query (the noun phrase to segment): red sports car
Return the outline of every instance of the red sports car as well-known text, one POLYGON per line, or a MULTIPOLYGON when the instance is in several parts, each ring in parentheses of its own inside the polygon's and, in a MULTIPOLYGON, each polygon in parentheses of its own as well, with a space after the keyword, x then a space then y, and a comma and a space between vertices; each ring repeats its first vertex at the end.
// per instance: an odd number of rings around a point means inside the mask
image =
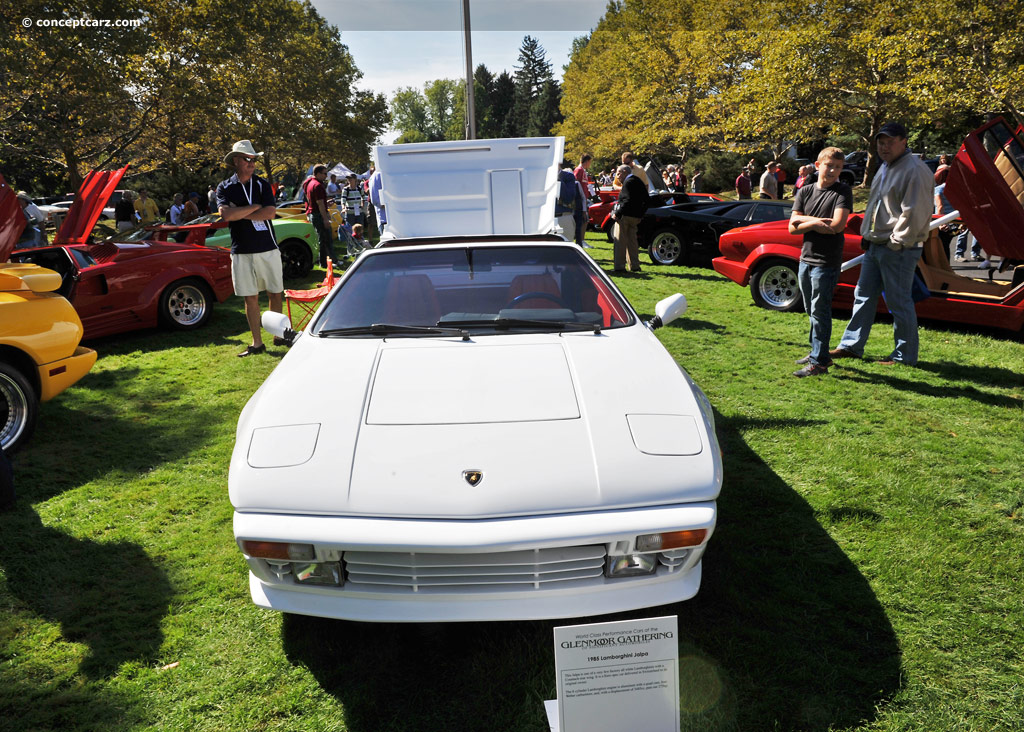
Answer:
POLYGON ((11 261, 30 262, 58 272, 63 278, 59 293, 71 301, 84 326, 86 340, 126 331, 163 325, 172 329, 188 330, 200 327, 209 320, 214 302, 222 302, 233 293, 229 251, 204 245, 207 226, 190 227, 189 235, 183 242, 148 240, 140 241, 91 243, 89 236, 103 207, 127 169, 91 172, 84 181, 78 195, 53 243, 45 247, 19 250, 11 256, 11 261))
MULTIPOLYGON (((968 135, 953 161, 946 183, 945 195, 958 210, 963 224, 973 233, 990 257, 1000 257, 999 271, 1014 271, 1010 280, 966 276, 950 268, 948 252, 934 230, 927 241, 918 270, 932 295, 916 304, 919 317, 951 322, 989 326, 1018 331, 1024 328, 1024 265, 1024 225, 1024 128, 1013 129, 999 117, 968 135)), ((728 231, 721 236, 719 246, 722 256, 713 260, 714 269, 740 285, 750 286, 753 301, 762 307, 778 310, 793 310, 802 307, 797 275, 802 236, 789 234, 787 221, 766 223, 728 231)), ((837 308, 851 309, 859 268, 855 266, 841 274, 833 302, 837 308)), ((845 233, 844 262, 860 255, 860 215, 851 216, 845 233)), ((884 312, 884 302, 880 299, 879 310, 884 312)))

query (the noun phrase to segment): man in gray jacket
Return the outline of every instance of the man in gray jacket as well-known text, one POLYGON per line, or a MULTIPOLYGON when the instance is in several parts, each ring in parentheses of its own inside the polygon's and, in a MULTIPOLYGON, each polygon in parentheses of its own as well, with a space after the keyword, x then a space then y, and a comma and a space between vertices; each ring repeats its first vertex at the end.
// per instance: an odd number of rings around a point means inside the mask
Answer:
POLYGON ((901 123, 889 122, 882 126, 875 138, 879 156, 884 161, 873 181, 861 228, 862 246, 866 251, 856 289, 852 316, 838 347, 830 352, 831 358, 862 358, 875 316, 878 298, 884 289, 886 304, 894 319, 895 349, 880 363, 913 365, 917 364, 919 343, 916 311, 911 293, 916 269, 929 233, 934 185, 932 173, 924 163, 907 150, 907 130, 901 123))

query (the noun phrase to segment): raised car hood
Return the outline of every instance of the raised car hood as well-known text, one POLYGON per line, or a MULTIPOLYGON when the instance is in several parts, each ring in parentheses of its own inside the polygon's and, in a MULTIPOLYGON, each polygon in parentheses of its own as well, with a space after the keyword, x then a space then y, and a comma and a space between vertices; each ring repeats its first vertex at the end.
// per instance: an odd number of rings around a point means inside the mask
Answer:
POLYGON ((85 244, 104 207, 129 166, 118 170, 106 171, 92 171, 86 176, 66 217, 54 241, 55 244, 85 244))
POLYGON ((564 137, 456 141, 377 146, 376 157, 383 183, 382 198, 386 208, 388 234, 398 238, 446 235, 501 235, 546 234, 553 230, 558 168, 564 153, 564 137))
POLYGON ((957 208, 965 225, 975 236, 988 254, 1024 261, 1024 144, 1019 127, 1015 132, 1003 118, 997 118, 968 135, 953 161, 947 179, 945 193, 951 204, 957 208))
POLYGON ((0 263, 7 262, 11 253, 14 249, 25 227, 27 222, 18 202, 15 191, 8 185, 2 175, 0 175, 0 263))
POLYGON ((644 327, 592 333, 480 337, 468 343, 455 339, 406 339, 318 342, 303 337, 249 403, 240 420, 229 482, 232 504, 240 510, 376 516, 478 518, 668 504, 715 499, 722 473, 717 446, 708 442, 705 418, 692 392, 679 379, 678 366, 644 327), (321 379, 329 365, 346 373, 346 396, 332 397, 307 387, 321 379), (679 384, 680 388, 668 392, 649 389, 648 383, 679 384), (464 471, 481 471, 483 479, 474 486, 465 480, 464 471), (620 340, 612 350, 602 338, 620 340), (642 372, 644 380, 623 376, 642 372))

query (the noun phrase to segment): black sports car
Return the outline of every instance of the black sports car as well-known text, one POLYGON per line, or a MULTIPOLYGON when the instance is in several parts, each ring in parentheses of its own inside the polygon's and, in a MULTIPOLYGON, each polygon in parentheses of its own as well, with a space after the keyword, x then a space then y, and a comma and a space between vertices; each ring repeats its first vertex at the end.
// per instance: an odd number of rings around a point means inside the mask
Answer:
POLYGON ((790 219, 793 201, 761 200, 741 200, 716 203, 687 203, 648 209, 638 228, 639 245, 647 247, 652 261, 657 264, 672 265, 697 260, 710 262, 712 258, 719 256, 718 239, 722 232, 735 228, 759 223, 790 219))

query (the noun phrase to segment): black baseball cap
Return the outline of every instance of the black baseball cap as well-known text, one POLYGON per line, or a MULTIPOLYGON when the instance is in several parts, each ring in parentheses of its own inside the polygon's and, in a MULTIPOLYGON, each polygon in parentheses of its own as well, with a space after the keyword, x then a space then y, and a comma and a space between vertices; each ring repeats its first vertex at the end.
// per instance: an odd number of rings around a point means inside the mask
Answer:
POLYGON ((907 138, 908 134, 906 128, 901 124, 897 122, 887 122, 881 127, 874 137, 887 136, 897 138, 907 138))

